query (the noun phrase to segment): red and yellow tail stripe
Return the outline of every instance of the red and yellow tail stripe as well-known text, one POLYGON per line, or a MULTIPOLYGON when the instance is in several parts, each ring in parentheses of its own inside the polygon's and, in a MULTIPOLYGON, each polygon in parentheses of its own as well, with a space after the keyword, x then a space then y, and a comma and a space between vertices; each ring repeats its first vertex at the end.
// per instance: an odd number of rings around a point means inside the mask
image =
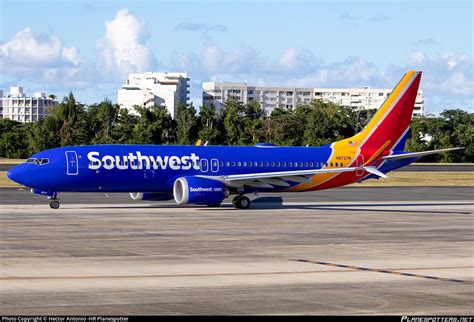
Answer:
MULTIPOLYGON (((390 153, 390 151, 405 133, 411 121, 415 101, 421 77, 421 72, 413 71, 409 71, 403 77, 377 112, 364 129, 353 137, 336 142, 331 145, 332 152, 327 161, 327 165, 343 162, 344 167, 351 167, 376 165, 380 161, 381 157, 390 153)), ((356 172, 332 173, 320 174, 313 176, 310 183, 306 183, 300 184, 286 190, 287 191, 318 190, 340 186, 356 182, 369 173, 360 171, 356 172)))

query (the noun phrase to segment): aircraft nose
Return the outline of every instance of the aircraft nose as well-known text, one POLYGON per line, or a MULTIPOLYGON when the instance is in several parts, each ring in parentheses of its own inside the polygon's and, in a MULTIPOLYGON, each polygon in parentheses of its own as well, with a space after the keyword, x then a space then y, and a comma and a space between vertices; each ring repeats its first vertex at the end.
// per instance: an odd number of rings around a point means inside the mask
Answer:
POLYGON ((29 186, 28 183, 28 179, 30 170, 26 169, 23 165, 18 165, 10 170, 7 174, 7 177, 11 180, 15 182, 25 186, 29 186))

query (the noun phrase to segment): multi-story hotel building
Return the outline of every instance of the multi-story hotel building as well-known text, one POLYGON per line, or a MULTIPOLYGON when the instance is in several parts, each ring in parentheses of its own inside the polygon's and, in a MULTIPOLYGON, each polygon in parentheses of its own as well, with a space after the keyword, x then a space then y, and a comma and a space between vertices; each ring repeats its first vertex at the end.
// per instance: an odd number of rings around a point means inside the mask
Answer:
POLYGON ((23 92, 23 88, 19 86, 10 87, 10 91, 9 95, 4 96, 2 91, 0 91, 0 118, 10 119, 16 121, 24 123, 27 122, 34 122, 39 120, 48 114, 49 114, 51 109, 58 105, 58 101, 52 98, 46 97, 44 92, 35 92, 32 97, 26 96, 23 92))
POLYGON ((137 113, 134 109, 135 105, 151 108, 158 106, 165 106, 174 119, 176 107, 180 102, 188 106, 189 96, 190 78, 184 73, 159 73, 147 72, 145 73, 134 73, 130 74, 126 82, 118 91, 118 104, 127 109, 132 113, 137 113))
MULTIPOLYGON (((318 99, 327 102, 331 102, 358 110, 363 109, 378 109, 391 92, 391 89, 381 89, 371 88, 367 86, 363 88, 301 88, 279 87, 261 87, 249 86, 245 83, 223 82, 203 82, 203 104, 214 104, 219 111, 226 99, 236 99, 246 104, 252 101, 258 101, 265 113, 270 114, 275 108, 294 109, 299 105, 309 103, 313 100, 318 99)), ((417 96, 413 114, 419 116, 424 115, 424 100, 422 90, 418 90, 417 96)))

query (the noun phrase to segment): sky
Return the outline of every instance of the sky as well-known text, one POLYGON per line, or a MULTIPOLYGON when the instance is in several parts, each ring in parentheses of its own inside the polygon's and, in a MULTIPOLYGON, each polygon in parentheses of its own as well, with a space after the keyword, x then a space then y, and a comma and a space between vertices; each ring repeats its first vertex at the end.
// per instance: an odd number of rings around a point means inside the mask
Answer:
POLYGON ((72 91, 79 101, 89 104, 108 98, 116 103, 118 90, 130 72, 158 71, 187 72, 191 79, 191 99, 198 108, 201 104, 202 82, 215 80, 245 82, 249 85, 303 87, 373 87, 392 88, 408 69, 423 70, 421 87, 425 97, 425 112, 436 115, 445 109, 458 108, 474 112, 473 87, 473 5, 471 1, 344 1, 190 1, 77 1, 44 1, 0 0, 0 89, 8 92, 10 86, 20 84, 28 95, 40 90, 61 97, 72 91))

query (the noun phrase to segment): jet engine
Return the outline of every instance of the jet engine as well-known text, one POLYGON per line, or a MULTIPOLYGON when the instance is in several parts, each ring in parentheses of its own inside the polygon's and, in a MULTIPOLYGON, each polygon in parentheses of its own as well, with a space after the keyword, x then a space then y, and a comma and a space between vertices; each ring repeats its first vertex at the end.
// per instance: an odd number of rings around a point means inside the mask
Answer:
POLYGON ((174 182, 173 191, 174 199, 178 205, 190 204, 219 205, 229 194, 228 190, 223 183, 217 180, 199 177, 186 176, 188 177, 180 177, 174 182))

